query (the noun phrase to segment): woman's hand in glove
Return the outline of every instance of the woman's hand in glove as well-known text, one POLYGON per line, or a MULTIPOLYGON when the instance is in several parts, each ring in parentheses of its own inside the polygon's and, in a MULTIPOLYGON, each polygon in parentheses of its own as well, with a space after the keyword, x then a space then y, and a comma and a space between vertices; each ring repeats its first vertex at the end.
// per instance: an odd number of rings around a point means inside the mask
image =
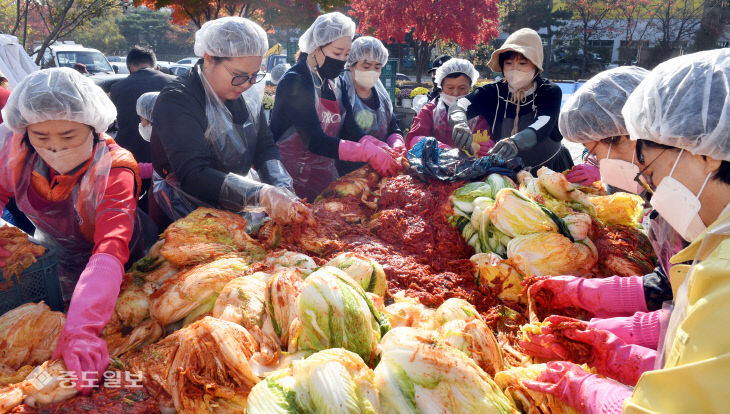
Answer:
POLYGON ((288 189, 266 185, 261 190, 259 196, 259 203, 266 211, 269 216, 275 221, 282 224, 286 224, 300 222, 309 222, 313 221, 311 209, 299 200, 297 196, 288 189))

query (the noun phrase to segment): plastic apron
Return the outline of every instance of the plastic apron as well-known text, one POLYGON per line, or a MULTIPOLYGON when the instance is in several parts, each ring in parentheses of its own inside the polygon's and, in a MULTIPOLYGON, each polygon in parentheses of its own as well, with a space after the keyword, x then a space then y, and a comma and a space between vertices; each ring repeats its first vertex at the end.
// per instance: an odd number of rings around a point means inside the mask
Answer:
MULTIPOLYGON (((448 121, 448 109, 440 98, 434 108, 432 116, 433 122, 433 127, 432 134, 438 141, 452 148, 456 147, 455 146, 452 135, 452 128, 448 121)), ((473 134, 479 134, 489 130, 489 126, 481 115, 470 119, 467 122, 473 134)))
MULTIPOLYGON (((311 202, 325 189, 327 185, 339 177, 334 159, 311 153, 294 126, 292 126, 284 134, 278 145, 283 164, 291 177, 296 195, 311 202)), ((320 81, 316 74, 311 73, 314 85, 314 105, 324 134, 334 137, 339 137, 345 113, 339 106, 341 90, 336 80, 325 80, 334 93, 337 100, 333 101, 322 98, 320 81)))
POLYGON ((82 234, 82 226, 89 224, 82 222, 85 218, 81 211, 85 212, 88 219, 94 222, 98 208, 106 191, 107 181, 112 162, 108 149, 104 141, 95 142, 92 163, 71 191, 70 195, 64 200, 53 202, 39 200, 39 194, 32 200, 31 175, 35 167, 47 168, 37 153, 28 151, 19 181, 15 189, 15 196, 18 207, 36 227, 35 237, 43 244, 55 249, 59 265, 58 272, 65 301, 70 298, 78 278, 88 262, 94 247, 94 240, 89 240, 82 234))
MULTIPOLYGON (((717 246, 719 240, 725 239, 730 237, 730 223, 726 222, 713 230, 708 230, 703 239, 691 266, 684 279, 677 291, 674 301, 672 305, 665 304, 664 308, 672 311, 667 325, 662 326, 662 334, 658 347, 658 351, 656 361, 656 369, 660 369, 667 365, 674 366, 676 361, 670 360, 675 339, 681 341, 684 339, 678 333, 679 326, 686 317, 689 303, 689 294, 690 284, 693 280, 693 273, 701 258, 707 258, 717 246)), ((728 204, 720 215, 721 218, 726 215, 730 210, 730 206, 728 204)))
POLYGON ((652 246, 657 256, 660 265, 666 275, 669 275, 671 266, 670 258, 685 248, 688 244, 662 217, 654 211, 646 216, 642 223, 647 231, 647 235, 652 246), (650 218, 651 215, 656 215, 656 218, 650 218))
MULTIPOLYGON (((244 100, 249 116, 243 124, 237 124, 233 122, 232 114, 214 91, 197 66, 196 69, 205 90, 206 100, 206 116, 208 124, 204 136, 215 158, 214 167, 218 170, 243 176, 248 179, 259 182, 258 175, 251 169, 257 137, 258 128, 256 124, 261 106, 261 100, 256 89, 250 88, 244 92, 240 99, 244 100)), ((165 178, 153 173, 153 193, 157 202, 166 215, 173 220, 177 220, 186 216, 198 207, 208 207, 217 208, 221 206, 213 206, 184 191, 179 178, 171 171, 165 178)), ((248 212, 244 214, 249 224, 249 228, 259 223, 263 219, 264 215, 258 206, 250 206, 248 212)))
POLYGON ((347 90, 350 103, 358 126, 362 129, 365 134, 373 136, 384 142, 387 140, 389 127, 393 113, 392 105, 389 95, 380 81, 378 81, 374 88, 379 101, 379 108, 375 110, 365 104, 357 94, 352 77, 352 72, 348 71, 341 78, 347 90))
MULTIPOLYGON (((548 137, 544 139, 538 139, 537 145, 525 152, 520 151, 518 155, 522 160, 526 168, 530 166, 534 172, 540 167, 546 165, 552 160, 557 157, 561 150, 561 143, 548 137)), ((535 103, 535 92, 521 102, 517 131, 518 132, 527 128, 537 120, 537 107, 535 103), (528 110, 525 111, 524 103, 529 103, 528 110)), ((499 140, 513 136, 514 117, 507 117, 507 107, 505 107, 503 120, 502 121, 500 131, 495 131, 495 140, 499 140)), ((507 100, 503 100, 500 96, 500 100, 507 106, 511 103, 507 100)))

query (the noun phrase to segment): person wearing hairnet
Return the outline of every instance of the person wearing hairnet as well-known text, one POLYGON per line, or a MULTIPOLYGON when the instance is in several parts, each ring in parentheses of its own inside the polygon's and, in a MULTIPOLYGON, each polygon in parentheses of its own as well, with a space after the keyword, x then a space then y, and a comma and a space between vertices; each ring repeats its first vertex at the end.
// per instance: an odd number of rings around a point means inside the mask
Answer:
MULTIPOLYGON (((102 89, 91 80, 71 68, 54 68, 32 73, 16 85, 2 113, 5 125, 15 133, 4 138, 0 152, 0 162, 4 167, 0 180, 0 205, 7 203, 9 197, 15 197, 18 207, 36 226, 35 237, 55 250, 58 261, 58 272, 64 300, 71 300, 67 316, 53 358, 64 358, 67 369, 80 378, 90 378, 104 372, 109 362, 107 344, 98 336, 111 317, 119 291, 125 264, 143 257, 145 248, 137 202, 141 183, 138 165, 130 152, 116 144, 105 132, 116 116, 115 107, 102 89)), ((0 241, 0 266, 4 266, 7 252, 0 241)), ((88 387, 79 380, 77 388, 88 387)))
MULTIPOLYGON (((628 344, 613 334, 585 327, 562 331, 567 338, 587 344, 593 352, 593 364, 599 373, 636 386, 632 388, 586 372, 576 365, 565 361, 548 363, 547 370, 534 381, 523 381, 528 388, 555 395, 585 413, 650 413, 724 412, 730 404, 726 386, 730 369, 730 336, 724 328, 730 314, 730 140, 730 49, 717 49, 678 57, 658 65, 630 95, 622 110, 628 133, 647 162, 636 178, 652 190, 651 204, 670 226, 692 244, 672 258, 671 281, 675 297, 668 323, 655 323, 650 328, 663 339, 656 351, 628 344)), ((539 339, 543 355, 566 356, 549 336, 550 330, 548 325, 539 339)), ((567 300, 584 303, 585 289, 562 289, 561 294, 567 300)))
POLYGON ((567 140, 585 145, 590 157, 597 159, 574 167, 566 176, 569 181, 588 186, 601 179, 608 187, 638 194, 644 190, 635 180, 639 167, 645 161, 636 159, 635 142, 630 140, 624 122, 621 110, 629 95, 649 73, 646 69, 634 66, 623 66, 599 73, 589 80, 566 101, 561 110, 558 125, 561 134, 567 140), (598 161, 598 168, 594 165, 598 161))
POLYGON ((270 72, 271 74, 271 82, 273 85, 277 85, 283 76, 291 67, 291 65, 287 63, 281 63, 273 67, 270 72))
POLYGON ((298 61, 284 76, 278 85, 270 125, 282 155, 282 160, 293 179, 297 195, 313 201, 328 184, 339 177, 335 161, 367 162, 382 176, 394 175, 399 167, 387 149, 377 144, 377 138, 366 135, 358 125, 352 112, 348 94, 344 93, 339 77, 345 66, 355 32, 355 23, 348 17, 338 12, 320 15, 299 39, 300 56, 298 61))
POLYGON ((490 152, 507 160, 520 157, 525 165, 535 171, 543 166, 559 172, 572 168, 573 164, 569 151, 561 143, 562 138, 557 128, 562 92, 558 86, 541 77, 543 58, 542 39, 533 29, 523 28, 511 34, 500 48, 492 53, 488 66, 495 72, 503 72, 504 80, 477 88, 456 105, 450 107, 449 121, 453 126, 453 141, 459 148, 470 148, 473 138, 466 120, 479 114, 489 123, 491 133, 496 143, 490 152))
MULTIPOLYGON (((440 142, 439 146, 443 148, 462 148, 452 140, 452 127, 449 123, 448 116, 449 108, 455 105, 458 100, 466 96, 477 81, 479 74, 470 61, 463 59, 453 58, 447 61, 436 70, 435 81, 441 90, 439 96, 422 107, 414 119, 413 124, 406 137, 406 146, 409 150, 419 141, 426 137, 434 137, 440 142)), ((470 140, 467 152, 484 156, 493 146, 495 142, 490 139, 489 128, 486 121, 481 116, 475 116, 466 122, 471 134, 475 134, 483 138, 474 142, 481 141, 473 148, 470 140)))
MULTIPOLYGON (((353 43, 347 59, 347 71, 341 75, 340 80, 347 95, 357 124, 369 138, 364 138, 387 149, 401 150, 405 148, 403 135, 393 111, 393 106, 388 93, 379 79, 383 67, 388 62, 388 51, 382 43, 374 37, 365 36, 357 38, 353 43)), ((339 174, 343 175, 363 165, 364 164, 340 161, 337 164, 339 174)))
POLYGON ((259 214, 262 208, 273 220, 284 223, 301 221, 309 217, 310 211, 292 192, 292 181, 285 169, 261 108, 261 97, 252 86, 265 78, 260 71, 262 58, 269 48, 266 33, 258 24, 242 17, 225 17, 207 22, 195 34, 195 54, 202 57, 187 76, 168 85, 160 92, 152 114, 151 146, 155 171, 153 189, 155 201, 171 220, 177 220, 200 206, 209 206, 241 213, 249 220, 249 230, 260 224, 261 218, 259 214))
POLYGON ((431 76, 433 86, 427 95, 428 101, 435 99, 439 96, 441 90, 436 81, 436 72, 438 68, 444 64, 448 60, 452 59, 452 56, 445 54, 439 56, 432 62, 430 67, 427 73, 431 76))
MULTIPOLYGON (((137 99, 136 106, 136 112, 140 120, 138 127, 138 132, 144 141, 150 142, 152 130, 152 114, 159 92, 145 92, 137 99)), ((153 168, 151 163, 140 163, 140 172, 143 179, 152 177, 153 168)))

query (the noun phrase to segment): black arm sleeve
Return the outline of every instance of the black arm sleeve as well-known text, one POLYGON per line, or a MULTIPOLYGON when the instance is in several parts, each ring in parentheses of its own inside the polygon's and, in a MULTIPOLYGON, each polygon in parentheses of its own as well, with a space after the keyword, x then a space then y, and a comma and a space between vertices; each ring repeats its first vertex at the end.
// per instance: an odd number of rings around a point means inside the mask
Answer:
POLYGON ((213 205, 217 205, 221 186, 226 174, 214 168, 211 162, 213 158, 204 136, 205 126, 202 120, 205 115, 195 114, 188 101, 190 97, 176 90, 168 90, 159 96, 156 104, 155 123, 160 126, 156 131, 175 176, 180 180, 183 191, 213 205))
POLYGON ((289 115, 293 125, 305 144, 312 153, 332 158, 338 158, 339 138, 326 135, 322 129, 318 115, 315 108, 313 90, 306 87, 303 78, 300 74, 299 76, 285 76, 277 87, 277 102, 282 101, 284 105, 284 112, 289 115))
POLYGON ((539 141, 550 138, 558 120, 562 96, 562 91, 557 85, 551 84, 544 84, 540 86, 535 98, 535 104, 537 108, 537 113, 536 122, 529 127, 536 132, 538 142, 539 141), (546 122, 544 117, 548 117, 546 122))
POLYGON ((483 116, 488 123, 491 123, 494 117, 494 113, 496 110, 498 89, 496 84, 489 84, 477 88, 465 97, 471 103, 467 111, 467 118, 470 119, 479 115, 483 116))
POLYGON ((642 278, 646 303, 648 311, 654 311, 662 309, 663 303, 673 299, 673 292, 668 278, 660 267, 656 267, 653 273, 646 275, 642 278))

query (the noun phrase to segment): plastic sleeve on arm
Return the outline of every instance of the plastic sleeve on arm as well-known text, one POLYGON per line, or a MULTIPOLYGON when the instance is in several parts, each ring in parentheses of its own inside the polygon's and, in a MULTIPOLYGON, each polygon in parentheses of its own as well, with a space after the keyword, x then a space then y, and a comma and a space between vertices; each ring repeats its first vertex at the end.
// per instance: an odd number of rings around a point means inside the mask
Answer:
POLYGON ((232 211, 243 211, 248 207, 259 207, 259 194, 261 190, 266 184, 251 180, 237 174, 229 173, 225 177, 219 193, 219 202, 221 206, 232 211))

